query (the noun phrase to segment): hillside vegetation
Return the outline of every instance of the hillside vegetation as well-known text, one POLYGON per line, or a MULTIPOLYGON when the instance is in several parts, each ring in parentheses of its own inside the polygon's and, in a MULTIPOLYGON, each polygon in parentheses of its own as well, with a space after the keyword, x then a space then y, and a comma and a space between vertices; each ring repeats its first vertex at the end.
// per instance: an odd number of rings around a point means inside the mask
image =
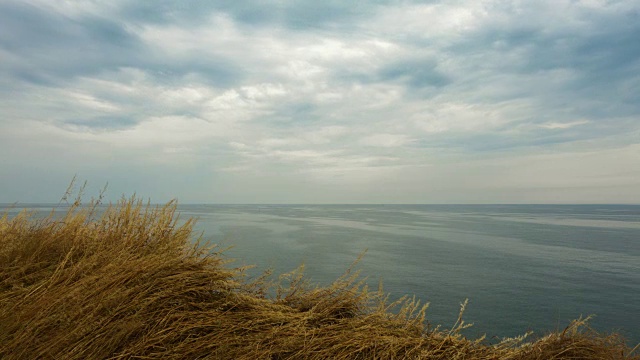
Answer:
POLYGON ((134 198, 122 200, 97 216, 95 203, 82 207, 78 199, 65 214, 38 219, 26 211, 11 218, 6 214, 0 218, 0 358, 7 359, 332 359, 638 359, 619 336, 595 333, 580 319, 563 330, 533 339, 505 339, 500 342, 466 338, 460 333, 467 325, 461 320, 451 329, 427 326, 424 307, 412 298, 390 303, 383 291, 368 289, 356 274, 348 273, 327 287, 310 286, 299 271, 277 277, 266 275, 257 279, 248 279, 241 268, 235 268, 215 248, 202 243, 192 232, 194 220, 178 221, 175 202, 155 208, 134 198))

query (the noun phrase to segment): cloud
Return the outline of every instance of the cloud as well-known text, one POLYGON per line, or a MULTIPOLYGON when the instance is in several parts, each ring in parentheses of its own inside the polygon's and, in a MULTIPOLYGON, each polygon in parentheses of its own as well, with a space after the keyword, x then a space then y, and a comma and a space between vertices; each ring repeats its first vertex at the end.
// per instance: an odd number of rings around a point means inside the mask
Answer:
POLYGON ((542 124, 539 126, 546 129, 554 130, 555 129, 566 129, 573 128, 571 127, 587 124, 590 122, 587 120, 580 120, 576 121, 563 123, 554 123, 554 122, 542 124))
POLYGON ((360 140, 360 143, 367 146, 372 146, 389 147, 387 148, 403 146, 412 141, 413 140, 405 135, 391 134, 374 134, 366 137, 360 140))
POLYGON ((145 50, 135 33, 116 21, 92 15, 76 18, 70 18, 56 11, 52 11, 27 3, 9 1, 0 4, 0 46, 11 55, 8 62, 4 62, 0 69, 5 76, 37 84, 52 84, 72 77, 95 74, 109 68, 116 68, 138 60, 140 55, 145 50))
POLYGON ((172 1, 161 0, 151 3, 124 2, 119 11, 120 15, 133 20, 156 24, 167 23, 175 23, 187 26, 194 23, 199 24, 206 21, 210 15, 222 13, 244 26, 263 27, 281 26, 293 30, 342 29, 348 28, 358 20, 362 20, 376 8, 376 2, 369 2, 362 4, 352 4, 334 0, 320 2, 298 1, 279 1, 275 0, 247 3, 228 0, 223 0, 214 2, 204 1, 193 1, 186 4, 179 4, 172 1))
MULTIPOLYGON (((466 1, 268 2, 196 1, 185 3, 162 1, 146 3, 123 0, 106 3, 86 1, 54 4, 40 0, 0 2, 0 152, 13 154, 1 160, 0 185, 10 194, 30 194, 19 179, 51 173, 59 184, 86 170, 94 179, 117 179, 116 195, 152 183, 150 196, 171 193, 170 186, 191 201, 278 202, 282 199, 316 201, 397 201, 450 202, 555 200, 542 190, 577 184, 573 197, 602 191, 614 199, 613 188, 632 186, 632 178, 619 175, 635 161, 631 154, 640 137, 640 42, 640 1, 466 1), (544 161, 575 162, 580 179, 544 161), (608 167, 600 167, 606 156, 621 156, 608 167), (191 180, 189 189, 179 187, 185 176, 191 180), (317 195, 321 190, 332 189, 332 195, 317 195), (517 176, 504 169, 520 169, 517 176)), ((640 194, 632 189, 628 201, 640 201, 640 194)), ((44 192, 26 197, 49 200, 44 192)))

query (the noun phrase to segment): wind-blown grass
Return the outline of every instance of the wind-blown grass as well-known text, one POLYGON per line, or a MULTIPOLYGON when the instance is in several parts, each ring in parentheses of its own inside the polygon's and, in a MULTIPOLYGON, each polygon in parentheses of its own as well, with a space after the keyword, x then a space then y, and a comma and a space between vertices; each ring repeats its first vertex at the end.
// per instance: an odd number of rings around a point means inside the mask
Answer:
POLYGON ((0 220, 0 359, 118 359, 122 358, 165 359, 508 359, 637 359, 619 336, 600 334, 589 329, 583 320, 573 322, 567 329, 528 342, 524 337, 491 344, 482 339, 467 339, 460 331, 468 326, 461 320, 450 329, 426 326, 425 307, 411 297, 390 303, 382 290, 369 290, 356 274, 348 272, 328 287, 310 287, 299 270, 283 275, 275 282, 268 275, 250 281, 213 247, 205 246, 192 233, 194 221, 189 219, 179 225, 175 201, 160 207, 153 207, 131 197, 111 206, 99 217, 95 215, 95 206, 81 207, 77 200, 64 216, 36 219, 26 211, 10 219, 6 214, 0 220))

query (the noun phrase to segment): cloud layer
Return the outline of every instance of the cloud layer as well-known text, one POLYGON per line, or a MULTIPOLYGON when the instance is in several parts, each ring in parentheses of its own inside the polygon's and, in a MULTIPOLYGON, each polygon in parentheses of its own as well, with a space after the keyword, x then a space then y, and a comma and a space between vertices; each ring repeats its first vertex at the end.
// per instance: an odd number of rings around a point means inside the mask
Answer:
POLYGON ((56 201, 74 173, 98 187, 109 181, 111 197, 134 192, 160 202, 177 196, 184 203, 497 203, 582 202, 640 203, 640 28, 640 1, 417 1, 324 2, 298 1, 237 2, 233 1, 154 2, 116 1, 107 4, 92 1, 62 2, 5 0, 0 2, 0 184, 0 202, 56 201))

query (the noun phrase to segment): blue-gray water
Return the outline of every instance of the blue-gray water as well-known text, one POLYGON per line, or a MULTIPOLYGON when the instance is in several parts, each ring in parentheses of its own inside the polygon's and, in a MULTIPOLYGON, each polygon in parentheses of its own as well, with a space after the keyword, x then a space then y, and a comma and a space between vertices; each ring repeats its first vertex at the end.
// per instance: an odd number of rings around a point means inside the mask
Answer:
MULTIPOLYGON (((358 266, 374 288, 381 279, 386 291, 397 297, 409 293, 430 304, 427 317, 432 324, 449 327, 456 321, 460 301, 470 300, 464 319, 475 324, 466 334, 473 336, 486 333, 488 338, 514 336, 533 330, 538 334, 565 327, 572 319, 592 314, 597 315, 590 324, 599 331, 620 331, 633 346, 640 340, 640 206, 610 205, 180 205, 181 217, 198 217, 196 230, 204 232, 204 236, 223 247, 234 246, 224 254, 236 260, 235 265, 257 265, 249 274, 258 275, 263 269, 272 268, 277 274, 290 271, 304 263, 306 276, 313 282, 326 286, 341 275, 364 250, 368 251, 358 266)), ((34 206, 33 209, 51 209, 51 206, 34 206)))
POLYGON ((290 271, 304 262, 306 275, 315 283, 328 284, 342 274, 363 251, 368 250, 358 268, 374 287, 382 279, 385 290, 397 297, 406 294, 414 295, 430 305, 427 315, 430 323, 451 326, 456 320, 460 302, 470 300, 464 319, 475 324, 469 335, 486 333, 489 338, 520 335, 530 329, 539 333, 565 327, 573 318, 596 314, 590 325, 601 331, 621 331, 634 345, 640 340, 640 206, 601 205, 236 205, 187 205, 179 207, 183 216, 199 217, 197 229, 222 247, 235 246, 225 253, 236 260, 236 265, 257 265, 253 274, 270 267, 278 273, 290 271))

